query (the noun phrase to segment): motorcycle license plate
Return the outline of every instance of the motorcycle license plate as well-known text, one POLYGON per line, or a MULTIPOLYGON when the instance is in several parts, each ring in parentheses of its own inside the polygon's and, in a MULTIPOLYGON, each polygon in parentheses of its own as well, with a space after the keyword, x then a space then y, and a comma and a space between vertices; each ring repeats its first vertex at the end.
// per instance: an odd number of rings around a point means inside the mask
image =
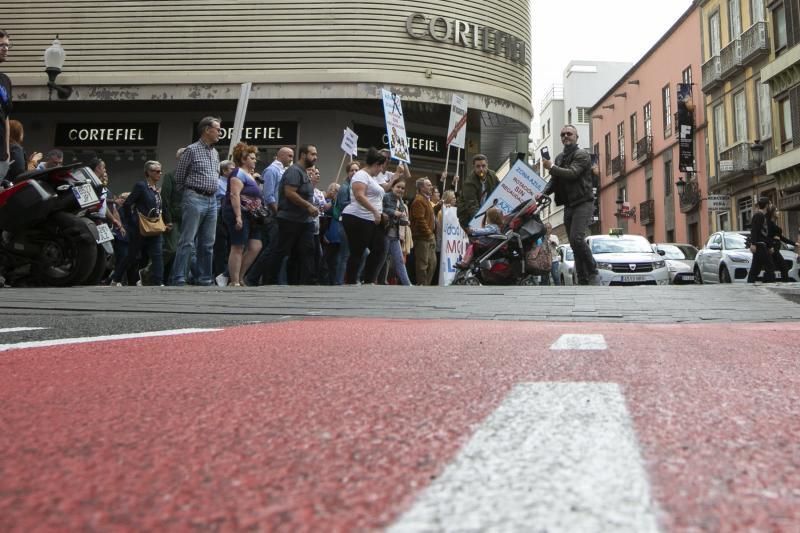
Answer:
POLYGON ((622 282, 627 283, 632 283, 643 282, 647 280, 644 276, 634 275, 623 275, 622 278, 622 282))
POLYGON ((92 206, 98 204, 99 200, 91 184, 85 184, 74 186, 72 190, 81 208, 92 206))
POLYGON ((98 234, 97 243, 100 244, 113 240, 114 236, 110 228, 107 224, 101 224, 97 226, 98 234))

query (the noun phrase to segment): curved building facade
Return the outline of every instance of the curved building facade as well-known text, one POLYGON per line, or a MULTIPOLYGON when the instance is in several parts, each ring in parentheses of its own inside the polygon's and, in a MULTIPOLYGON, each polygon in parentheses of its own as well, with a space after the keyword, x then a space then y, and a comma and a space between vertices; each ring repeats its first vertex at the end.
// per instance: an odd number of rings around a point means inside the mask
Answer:
POLYGON ((465 161, 474 153, 485 152, 498 167, 511 151, 525 151, 531 119, 530 15, 528 0, 493 0, 472 4, 443 0, 392 5, 374 0, 356 2, 266 1, 145 1, 123 0, 53 2, 29 0, 4 2, 4 23, 15 45, 2 69, 14 80, 17 116, 26 127, 26 145, 41 151, 54 146, 79 159, 93 151, 105 157, 113 173, 128 175, 142 159, 160 158, 169 169, 173 152, 192 141, 194 124, 204 115, 218 115, 231 127, 242 82, 252 82, 246 125, 252 135, 249 139, 268 153, 279 145, 318 144, 323 176, 335 176, 342 156, 339 146, 345 126, 357 130, 360 148, 381 144, 383 121, 380 90, 386 88, 402 96, 414 175, 431 175, 442 171, 447 154, 444 145, 452 93, 465 94, 469 108, 465 161), (57 82, 74 88, 68 100, 49 99, 42 55, 57 34, 68 56, 57 82), (123 139, 109 130, 143 131, 137 140, 123 139))

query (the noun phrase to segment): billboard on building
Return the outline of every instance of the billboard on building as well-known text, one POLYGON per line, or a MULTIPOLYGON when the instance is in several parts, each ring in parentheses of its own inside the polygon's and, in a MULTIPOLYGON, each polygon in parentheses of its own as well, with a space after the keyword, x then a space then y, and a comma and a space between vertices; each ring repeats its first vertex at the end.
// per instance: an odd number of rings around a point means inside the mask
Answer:
POLYGON ((691 173, 695 172, 694 155, 694 111, 695 107, 692 98, 692 85, 687 83, 679 83, 677 92, 678 106, 678 118, 677 122, 679 139, 679 171, 691 173))

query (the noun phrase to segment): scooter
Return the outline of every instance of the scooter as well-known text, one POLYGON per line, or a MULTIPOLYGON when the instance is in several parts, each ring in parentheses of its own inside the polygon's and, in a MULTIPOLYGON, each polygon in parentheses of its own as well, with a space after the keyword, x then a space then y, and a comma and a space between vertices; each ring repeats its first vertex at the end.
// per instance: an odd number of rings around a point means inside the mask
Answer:
POLYGON ((20 175, 11 187, 0 192, 0 275, 7 284, 20 282, 48 286, 69 286, 83 283, 97 266, 98 244, 101 239, 97 225, 85 215, 99 204, 104 186, 91 169, 80 164, 33 171, 20 175))

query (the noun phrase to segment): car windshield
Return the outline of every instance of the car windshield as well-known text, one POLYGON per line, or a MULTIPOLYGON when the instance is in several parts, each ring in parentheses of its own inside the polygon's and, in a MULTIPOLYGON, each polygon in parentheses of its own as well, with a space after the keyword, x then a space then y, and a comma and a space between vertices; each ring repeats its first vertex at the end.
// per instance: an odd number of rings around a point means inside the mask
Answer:
POLYGON ((595 239, 591 241, 591 250, 593 254, 618 253, 653 253, 650 244, 644 239, 595 239))
POLYGON ((725 249, 732 250, 745 249, 748 247, 745 245, 746 239, 746 235, 738 233, 725 233, 724 236, 724 245, 725 249))
POLYGON ((658 249, 665 252, 664 259, 681 260, 694 260, 696 256, 697 251, 694 247, 690 246, 681 245, 659 244, 658 249))

